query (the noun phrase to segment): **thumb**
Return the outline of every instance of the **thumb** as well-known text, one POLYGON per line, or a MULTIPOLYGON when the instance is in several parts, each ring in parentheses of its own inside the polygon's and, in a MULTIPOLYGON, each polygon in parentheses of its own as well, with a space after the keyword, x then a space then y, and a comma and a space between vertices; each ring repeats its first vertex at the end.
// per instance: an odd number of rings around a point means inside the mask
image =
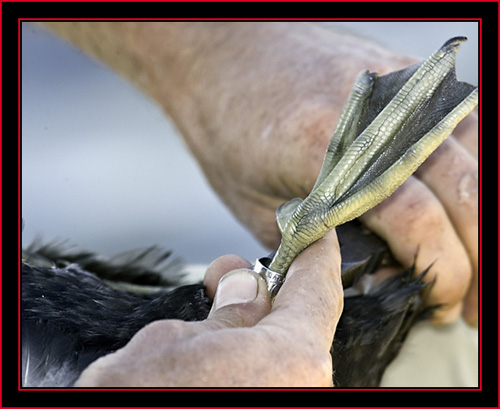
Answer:
POLYGON ((253 326, 271 311, 271 303, 265 280, 256 273, 249 269, 241 268, 232 271, 224 275, 218 284, 212 308, 206 322, 209 326, 244 327, 253 326))

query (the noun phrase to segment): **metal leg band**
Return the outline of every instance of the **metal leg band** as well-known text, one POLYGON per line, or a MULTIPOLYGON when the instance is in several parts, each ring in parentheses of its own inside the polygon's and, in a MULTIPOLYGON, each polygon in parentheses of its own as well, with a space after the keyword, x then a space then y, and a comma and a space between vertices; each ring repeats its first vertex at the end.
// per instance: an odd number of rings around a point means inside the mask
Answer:
POLYGON ((267 267, 272 259, 268 257, 262 257, 264 258, 257 259, 253 267, 253 271, 257 272, 261 276, 266 280, 267 286, 271 299, 275 298, 281 286, 285 280, 285 275, 275 272, 271 270, 267 267))

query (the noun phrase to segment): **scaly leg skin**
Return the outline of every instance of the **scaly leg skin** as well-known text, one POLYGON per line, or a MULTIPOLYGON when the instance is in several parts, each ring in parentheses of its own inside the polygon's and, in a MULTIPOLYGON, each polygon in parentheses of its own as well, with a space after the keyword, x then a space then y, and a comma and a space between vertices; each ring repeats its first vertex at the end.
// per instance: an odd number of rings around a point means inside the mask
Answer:
POLYGON ((281 243, 272 260, 260 259, 259 270, 266 278, 271 296, 275 296, 291 263, 300 252, 335 227, 359 216, 378 204, 393 193, 451 133, 458 123, 474 109, 478 102, 478 88, 469 84, 457 81, 455 70, 456 54, 465 37, 456 37, 449 40, 424 62, 384 76, 364 71, 359 74, 328 146, 323 165, 312 191, 306 199, 294 199, 282 205, 277 211, 277 222, 282 235, 281 243))

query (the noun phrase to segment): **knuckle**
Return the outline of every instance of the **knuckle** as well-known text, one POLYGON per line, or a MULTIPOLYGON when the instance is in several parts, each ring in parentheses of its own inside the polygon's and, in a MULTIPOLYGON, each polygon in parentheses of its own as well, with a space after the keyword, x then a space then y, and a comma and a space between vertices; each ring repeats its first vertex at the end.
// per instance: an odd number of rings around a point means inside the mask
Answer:
POLYGON ((458 204, 462 206, 466 206, 471 209, 475 209, 475 215, 477 215, 478 201, 478 192, 479 188, 478 177, 478 172, 477 168, 464 173, 460 178, 457 185, 457 200, 458 204))
POLYGON ((332 375, 333 373, 331 356, 329 352, 322 353, 314 352, 310 352, 296 360, 296 372, 302 373, 307 386, 329 386, 332 381, 332 375))
POLYGON ((284 351, 288 351, 286 360, 281 360, 283 372, 289 380, 291 380, 299 386, 320 386, 329 385, 332 380, 332 359, 328 349, 322 348, 312 339, 305 339, 299 340, 288 339, 284 344, 284 351))
POLYGON ((422 194, 407 194, 410 192, 402 192, 403 194, 393 200, 390 205, 385 211, 385 221, 388 225, 391 233, 389 239, 397 238, 397 241, 392 243, 394 248, 405 254, 398 254, 404 258, 404 264, 411 264, 415 255, 417 248, 427 242, 432 242, 434 238, 440 236, 445 229, 448 222, 447 216, 443 208, 436 198, 431 195, 424 192, 419 192, 422 194))
POLYGON ((328 352, 316 357, 313 361, 314 366, 316 370, 317 378, 317 384, 323 386, 328 386, 331 384, 333 371, 331 354, 328 352))
POLYGON ((464 298, 470 285, 472 274, 472 268, 465 252, 455 252, 452 257, 443 258, 442 262, 436 262, 435 281, 431 293, 431 297, 438 303, 449 306, 455 304, 464 298))
MULTIPOLYGON (((273 348, 266 348, 258 355, 267 357, 266 361, 269 362, 273 361, 277 363, 272 367, 278 372, 274 374, 273 381, 277 381, 282 386, 312 387, 331 386, 333 372, 331 355, 328 348, 322 348, 319 343, 312 337, 290 337, 288 333, 273 330, 273 332, 266 335, 272 340, 273 348)), ((270 344, 261 342, 253 345, 268 345, 270 344)))
POLYGON ((409 202, 404 214, 404 221, 405 227, 410 235, 414 237, 420 237, 425 236, 430 232, 434 231, 441 228, 446 220, 446 215, 442 207, 437 200, 436 200, 428 196, 421 198, 416 198, 409 202))

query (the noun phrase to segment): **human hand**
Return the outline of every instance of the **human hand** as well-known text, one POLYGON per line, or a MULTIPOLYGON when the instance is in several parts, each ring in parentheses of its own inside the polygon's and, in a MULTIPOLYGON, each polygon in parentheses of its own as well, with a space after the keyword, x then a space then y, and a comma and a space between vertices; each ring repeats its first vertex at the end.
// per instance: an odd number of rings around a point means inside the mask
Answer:
MULTIPOLYGON (((416 60, 396 54, 365 39, 335 32, 309 23, 214 23, 108 23, 56 23, 50 25, 135 81, 166 110, 175 122, 215 190, 236 216, 268 247, 276 248, 281 238, 275 219, 275 211, 280 204, 295 197, 305 197, 310 191, 319 172, 326 147, 355 77, 363 68, 383 74, 406 67, 416 60)), ((462 122, 454 133, 393 196, 361 218, 366 225, 387 240, 396 258, 406 269, 416 260, 418 273, 433 263, 426 280, 436 279, 428 302, 444 305, 434 316, 435 323, 452 323, 463 312, 468 324, 477 325, 478 224, 477 163, 477 118, 473 114, 462 122)))
MULTIPOLYGON (((277 32, 270 29, 255 32, 253 37, 268 36, 265 48, 261 46, 258 53, 252 54, 251 47, 244 48, 252 57, 252 70, 243 71, 245 55, 222 68, 224 80, 232 84, 229 101, 239 97, 237 104, 212 107, 214 120, 209 125, 218 131, 206 137, 195 132, 188 139, 210 182, 239 219, 243 221, 264 244, 276 249, 280 238, 275 221, 275 209, 283 202, 295 197, 305 197, 312 188, 322 162, 325 149, 355 75, 362 69, 367 67, 382 74, 403 68, 413 62, 366 41, 335 35, 328 31, 294 26, 294 36, 281 32, 281 37, 273 39, 277 32), (223 126, 217 127, 217 118, 223 120, 223 126), (232 83, 231 78, 238 78, 238 83, 232 83)), ((477 164, 477 117, 472 113, 455 132, 391 198, 362 217, 361 221, 387 241, 396 259, 407 269, 416 261, 416 274, 433 264, 425 280, 435 280, 427 303, 442 305, 431 318, 435 324, 447 324, 456 320, 462 311, 467 322, 477 326, 478 223, 477 164)), ((230 41, 225 43, 225 54, 230 53, 233 47, 230 41)), ((241 41, 236 33, 232 41, 241 41)), ((213 88, 214 81, 205 88, 213 88)), ((262 37, 259 44, 266 43, 262 37)))
POLYGON ((125 347, 94 362, 86 369, 76 383, 76 387, 297 387, 332 386, 332 363, 329 351, 344 302, 340 275, 340 258, 339 247, 335 232, 331 232, 300 254, 291 266, 286 279, 272 307, 264 280, 248 268, 250 263, 236 256, 224 256, 214 261, 207 270, 205 280, 208 295, 214 296, 214 305, 207 320, 199 322, 187 322, 176 320, 157 321, 140 330, 125 347))
POLYGON ((389 198, 362 216, 361 221, 387 241, 394 255, 404 267, 408 267, 415 262, 417 273, 432 265, 425 280, 436 280, 429 297, 428 304, 443 304, 432 317, 433 323, 446 324, 454 321, 462 314, 468 325, 477 326, 478 322, 478 165, 477 158, 478 128, 476 112, 473 112, 458 126, 454 132, 428 159, 410 179, 406 182, 389 198))
MULTIPOLYGON (((225 106, 229 115, 224 120, 230 135, 222 126, 209 148, 203 142, 203 137, 196 139, 193 145, 205 147, 194 151, 212 184, 236 215, 267 245, 276 248, 280 236, 274 221, 274 210, 283 202, 297 196, 303 197, 308 194, 316 177, 329 139, 352 81, 350 77, 366 66, 383 74, 409 65, 412 61, 391 54, 372 44, 348 38, 336 38, 344 47, 326 49, 326 43, 335 44, 335 40, 319 30, 311 38, 307 30, 294 32, 295 45, 285 33, 277 42, 281 48, 265 47, 259 49, 262 54, 270 50, 260 71, 257 54, 251 59, 255 62, 250 73, 240 73, 239 83, 247 86, 237 107, 225 106), (242 122, 244 129, 237 130, 238 138, 233 136, 242 122), (245 113, 236 110, 248 107, 245 113), (349 73, 341 70, 350 66, 349 73), (238 125, 230 118, 238 118, 238 125), (275 85, 276 78, 283 80, 275 85), (275 99, 270 103, 269 94, 275 99)), ((477 326, 478 223, 477 164, 477 117, 472 113, 455 132, 391 198, 362 217, 361 221, 387 241, 396 259, 407 269, 416 261, 416 270, 418 274, 432 264, 425 280, 435 281, 427 303, 441 305, 432 318, 435 324, 446 324, 455 321, 462 313, 469 324, 477 326)), ((236 96, 241 85, 230 89, 236 96)), ((223 69, 226 79, 232 69, 223 69)))

